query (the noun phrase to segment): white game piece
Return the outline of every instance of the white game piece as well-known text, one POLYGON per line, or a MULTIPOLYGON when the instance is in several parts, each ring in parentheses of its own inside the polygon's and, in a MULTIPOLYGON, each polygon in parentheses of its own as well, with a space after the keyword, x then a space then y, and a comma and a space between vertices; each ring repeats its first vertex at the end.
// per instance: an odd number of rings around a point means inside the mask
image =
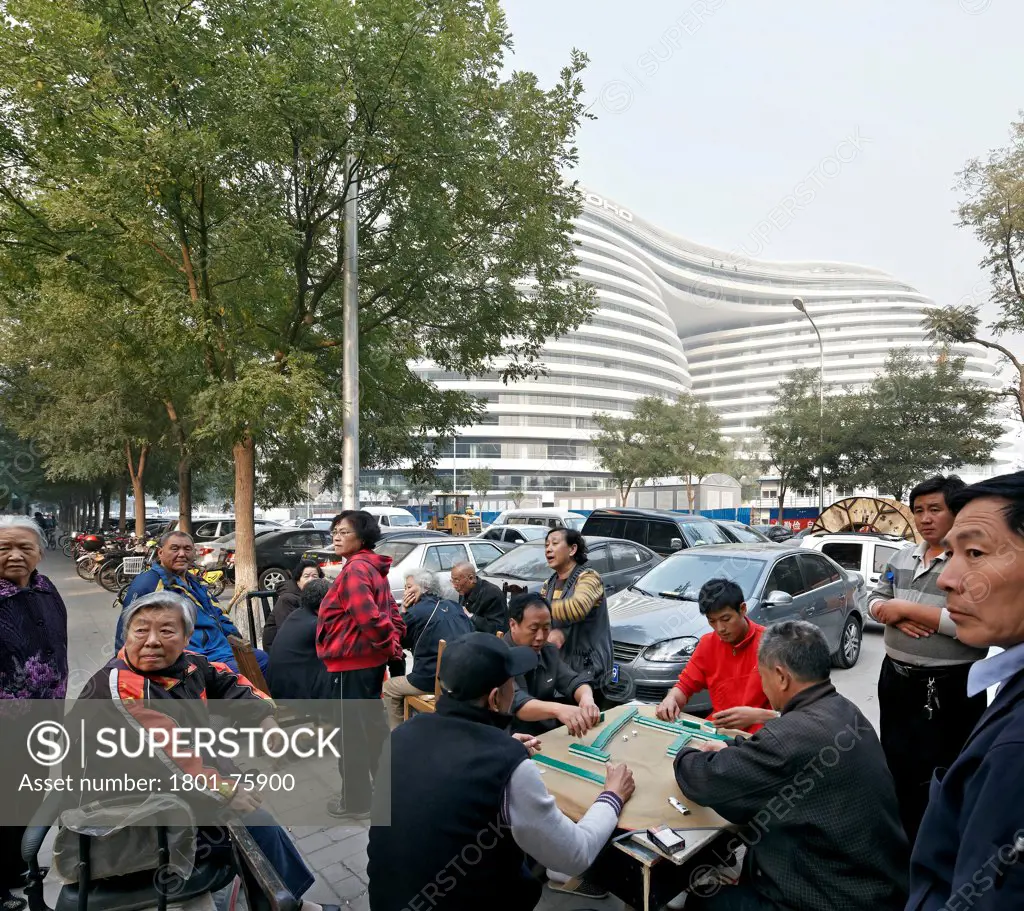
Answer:
POLYGON ((627 741, 629 740, 629 736, 627 735, 623 735, 623 741, 627 741))
POLYGON ((635 729, 633 729, 632 732, 632 736, 634 737, 638 736, 638 731, 635 729))

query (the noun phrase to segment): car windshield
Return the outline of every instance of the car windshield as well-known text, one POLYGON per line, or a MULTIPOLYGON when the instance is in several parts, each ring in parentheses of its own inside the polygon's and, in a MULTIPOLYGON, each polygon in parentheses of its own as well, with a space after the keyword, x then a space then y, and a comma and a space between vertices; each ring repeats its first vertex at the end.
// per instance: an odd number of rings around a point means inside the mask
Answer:
POLYGON ((486 575, 498 575, 525 581, 544 581, 550 576, 552 571, 546 562, 543 544, 523 544, 491 562, 486 569, 486 575))
POLYGON ((716 554, 695 550, 673 555, 655 567, 637 581, 636 587, 652 594, 681 600, 696 601, 701 588, 708 580, 716 578, 727 578, 737 583, 743 591, 745 599, 750 599, 764 565, 764 561, 731 553, 716 554))
POLYGON ((577 517, 571 517, 563 518, 562 520, 566 527, 580 531, 581 531, 585 523, 585 518, 581 516, 577 517))
POLYGON ((717 526, 708 520, 704 522, 690 522, 680 523, 680 527, 688 545, 692 547, 713 544, 724 544, 733 543, 729 537, 717 526))
POLYGON ((516 531, 527 539, 532 541, 545 539, 547 534, 551 529, 544 526, 535 526, 528 525, 524 526, 515 526, 516 531))
POLYGON ((764 543, 764 536, 749 528, 741 524, 730 524, 727 529, 741 542, 748 543, 764 543))
POLYGON ((389 542, 385 540, 381 542, 374 548, 375 552, 382 555, 391 557, 393 565, 397 565, 408 556, 417 545, 416 543, 408 542, 389 542))
POLYGON ((413 527, 417 527, 418 523, 414 517, 410 515, 397 514, 388 516, 390 526, 413 527))

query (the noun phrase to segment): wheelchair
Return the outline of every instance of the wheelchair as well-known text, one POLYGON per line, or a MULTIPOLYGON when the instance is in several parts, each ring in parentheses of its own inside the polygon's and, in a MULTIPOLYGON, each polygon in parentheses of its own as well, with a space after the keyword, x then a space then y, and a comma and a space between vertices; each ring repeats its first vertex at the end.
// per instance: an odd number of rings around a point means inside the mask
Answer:
MULTIPOLYGON (((302 902, 290 894, 246 828, 239 823, 227 822, 223 827, 229 835, 231 863, 225 863, 224 858, 195 856, 190 874, 186 878, 172 871, 172 842, 176 833, 166 816, 153 815, 147 820, 142 809, 145 799, 119 800, 120 807, 125 813, 142 812, 141 825, 131 830, 131 839, 156 847, 150 857, 135 855, 136 866, 147 867, 119 875, 97 875, 97 852, 103 850, 102 835, 95 835, 95 827, 83 825, 67 831, 60 825, 64 845, 77 849, 71 863, 76 881, 64 883, 52 911, 141 911, 154 908, 166 911, 170 904, 179 906, 209 895, 208 907, 213 908, 212 895, 232 885, 239 879, 249 911, 299 911, 302 902)), ((51 911, 45 903, 43 891, 45 872, 39 867, 38 854, 52 823, 28 826, 22 839, 22 857, 28 867, 28 880, 25 892, 29 911, 51 911)), ((59 811, 61 795, 50 792, 36 819, 54 819, 59 811)), ((194 845, 197 831, 195 826, 191 836, 194 845)), ((237 884, 232 895, 232 906, 238 890, 237 884)), ((108 856, 105 867, 112 866, 108 856)))

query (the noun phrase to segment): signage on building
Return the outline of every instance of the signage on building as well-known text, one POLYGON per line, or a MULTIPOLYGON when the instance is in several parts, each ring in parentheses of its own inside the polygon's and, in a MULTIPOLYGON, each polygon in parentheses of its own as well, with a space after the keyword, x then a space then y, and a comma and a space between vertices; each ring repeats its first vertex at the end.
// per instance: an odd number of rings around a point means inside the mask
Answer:
POLYGON ((584 195, 586 203, 613 213, 625 221, 630 222, 634 221, 632 213, 593 193, 586 192, 584 195))

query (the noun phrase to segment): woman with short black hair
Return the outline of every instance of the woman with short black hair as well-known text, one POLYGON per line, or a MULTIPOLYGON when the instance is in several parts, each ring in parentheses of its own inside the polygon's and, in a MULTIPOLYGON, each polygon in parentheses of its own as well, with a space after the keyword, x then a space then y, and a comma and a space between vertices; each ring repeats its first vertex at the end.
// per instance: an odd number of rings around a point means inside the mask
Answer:
POLYGON ((330 672, 334 698, 340 701, 344 754, 338 765, 342 778, 342 794, 328 804, 328 813, 335 817, 367 818, 370 808, 372 764, 376 762, 388 733, 381 697, 386 666, 391 659, 402 658, 401 640, 406 628, 390 589, 388 577, 392 562, 389 556, 375 554, 372 548, 380 540, 380 529, 374 516, 360 510, 345 510, 332 521, 332 537, 335 552, 346 562, 320 607, 317 632, 317 654, 330 672))
POLYGON ((324 574, 318 562, 301 558, 296 565, 291 578, 280 585, 276 591, 272 612, 263 629, 262 639, 264 650, 269 653, 275 637, 286 619, 298 608, 302 591, 311 580, 324 578, 324 574))
POLYGON ((587 543, 577 529, 557 528, 548 532, 545 541, 545 557, 553 572, 540 591, 551 607, 553 628, 548 641, 561 649, 563 659, 573 670, 590 675, 596 691, 609 682, 612 668, 612 644, 607 603, 603 581, 597 571, 587 568, 587 543))

